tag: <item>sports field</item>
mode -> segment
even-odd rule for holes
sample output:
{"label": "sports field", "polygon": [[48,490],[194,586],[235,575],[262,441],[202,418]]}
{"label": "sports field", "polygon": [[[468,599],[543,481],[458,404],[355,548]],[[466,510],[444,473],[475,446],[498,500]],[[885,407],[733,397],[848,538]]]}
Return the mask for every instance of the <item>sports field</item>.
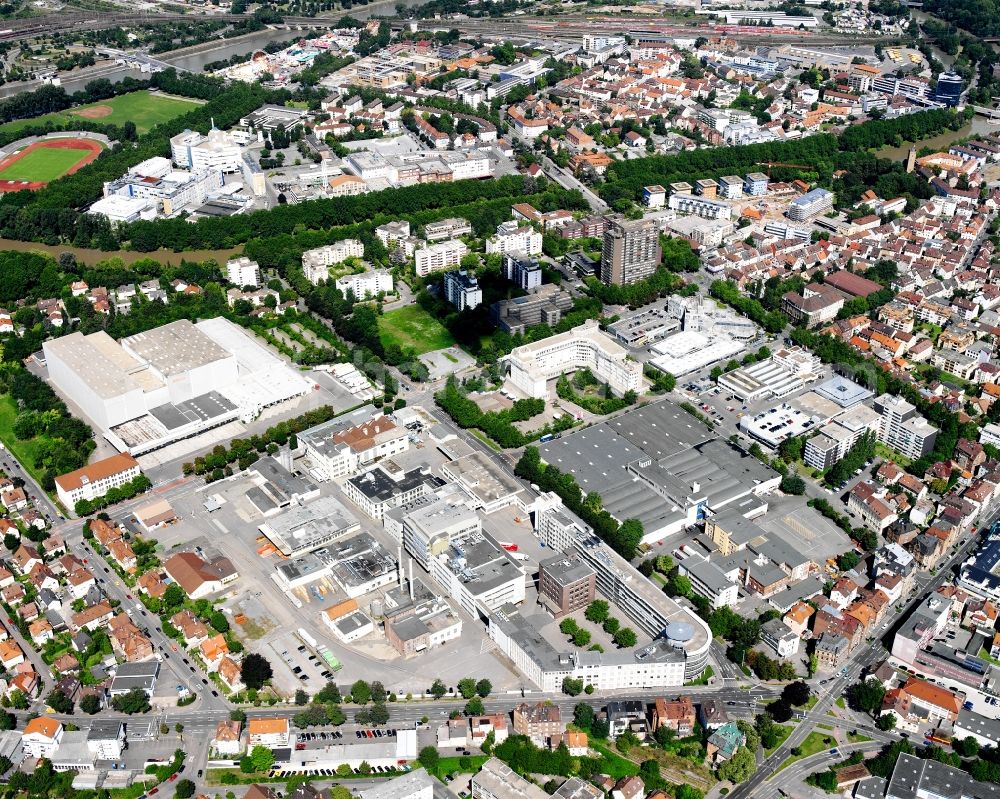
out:
{"label": "sports field", "polygon": [[418,305],[411,305],[386,313],[379,318],[379,329],[380,339],[385,346],[395,343],[405,351],[413,351],[420,354],[449,347],[455,343],[449,331]]}
{"label": "sports field", "polygon": [[37,189],[66,174],[72,173],[95,160],[103,150],[103,144],[92,139],[59,137],[47,137],[26,146],[0,160],[0,192],[18,191],[25,189]]}
{"label": "sports field", "polygon": [[36,181],[46,183],[56,179],[64,174],[87,154],[86,150],[43,148],[30,151],[23,157],[5,167],[0,167],[0,180],[17,180]]}
{"label": "sports field", "polygon": [[121,95],[104,101],[28,119],[18,120],[3,124],[0,129],[7,131],[14,131],[50,120],[64,122],[83,118],[115,125],[120,125],[129,120],[134,122],[139,133],[145,133],[157,125],[181,115],[200,105],[200,101],[184,98],[154,94],[144,90]]}

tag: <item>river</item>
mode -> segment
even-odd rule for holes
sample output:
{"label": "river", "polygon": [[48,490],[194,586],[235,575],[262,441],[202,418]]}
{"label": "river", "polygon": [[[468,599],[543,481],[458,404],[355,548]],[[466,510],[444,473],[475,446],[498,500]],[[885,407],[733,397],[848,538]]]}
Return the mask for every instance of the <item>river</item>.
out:
{"label": "river", "polygon": [[[955,131],[949,130],[915,143],[918,151],[923,148],[929,148],[935,151],[945,150],[956,141],[974,136],[984,136],[1000,132],[1000,125],[992,124],[985,117],[977,115],[973,117],[972,121]],[[911,146],[909,142],[897,147],[885,147],[877,151],[878,157],[896,160],[902,160],[906,158]]]}
{"label": "river", "polygon": [[[935,58],[943,64],[946,68],[950,68],[954,63],[956,57],[946,53],[929,40],[927,40],[927,44]],[[933,19],[937,22],[943,22],[940,19],[930,14],[917,9],[910,9],[911,16],[921,25],[929,19]]]}
{"label": "river", "polygon": [[107,251],[64,245],[51,245],[0,238],[0,251],[39,252],[57,257],[64,252],[70,252],[75,256],[78,262],[90,266],[98,262],[112,258],[121,258],[127,266],[138,260],[151,259],[165,265],[178,266],[182,259],[190,262],[209,260],[222,264],[242,251],[242,247],[219,250],[198,250],[179,253],[169,250],[160,250],[148,253],[128,251]]}

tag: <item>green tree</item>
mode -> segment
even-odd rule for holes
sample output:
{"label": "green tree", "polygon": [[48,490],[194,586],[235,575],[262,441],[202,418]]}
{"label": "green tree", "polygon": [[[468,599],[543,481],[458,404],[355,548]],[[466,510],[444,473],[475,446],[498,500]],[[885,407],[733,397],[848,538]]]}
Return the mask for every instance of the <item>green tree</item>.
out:
{"label": "green tree", "polygon": [[811,695],[810,687],[805,681],[796,681],[785,686],[782,691],[782,699],[789,703],[790,705],[798,707],[807,704]]}
{"label": "green tree", "polygon": [[887,731],[892,731],[895,727],[897,722],[896,715],[889,713],[884,713],[879,716],[876,723],[880,730]]}
{"label": "green tree", "polygon": [[138,713],[146,713],[151,707],[145,691],[140,688],[135,688],[126,693],[113,697],[111,701],[112,708],[116,711],[130,715]]}
{"label": "green tree", "polygon": [[74,702],[60,690],[56,689],[49,693],[46,699],[46,704],[52,708],[56,713],[67,714],[73,714]]}
{"label": "green tree", "polygon": [[572,697],[580,695],[584,688],[583,680],[569,677],[567,675],[562,682],[562,692]]}
{"label": "green tree", "polygon": [[89,715],[93,715],[97,713],[101,710],[101,702],[96,694],[86,694],[80,701],[79,706],[82,711]]}
{"label": "green tree", "polygon": [[637,642],[637,635],[632,629],[626,627],[618,630],[613,637],[614,643],[621,648],[630,648],[635,646]]}
{"label": "green tree", "polygon": [[189,799],[194,795],[196,787],[194,782],[188,779],[180,779],[175,786],[175,796],[181,799]]}
{"label": "green tree", "polygon": [[599,624],[603,623],[608,618],[610,610],[609,603],[604,600],[596,599],[589,604],[585,610],[584,615],[587,620]]}
{"label": "green tree", "polygon": [[440,761],[440,755],[436,747],[432,746],[426,746],[419,751],[418,758],[420,764],[430,773],[435,773]]}
{"label": "green tree", "polygon": [[805,481],[799,475],[793,474],[789,474],[782,477],[779,486],[780,490],[787,494],[800,496],[804,494],[806,489]]}
{"label": "green tree", "polygon": [[183,604],[186,595],[178,583],[172,583],[166,587],[162,600],[164,607],[170,609],[179,607]]}
{"label": "green tree", "polygon": [[273,677],[272,668],[268,660],[259,654],[252,652],[244,656],[241,666],[241,679],[248,689],[259,690]]}
{"label": "green tree", "polygon": [[719,778],[737,784],[744,782],[756,771],[756,757],[746,746],[739,748],[731,758],[719,766],[718,773]]}
{"label": "green tree", "polygon": [[253,771],[257,773],[262,773],[270,771],[274,763],[274,753],[267,747],[258,745],[253,747],[249,755]]}
{"label": "green tree", "polygon": [[439,677],[431,685],[430,692],[435,699],[441,699],[447,692],[447,687]]}
{"label": "green tree", "polygon": [[484,706],[482,701],[477,695],[467,702],[464,708],[464,714],[467,716],[479,716],[484,714]]}
{"label": "green tree", "polygon": [[879,712],[885,693],[885,689],[881,682],[874,678],[869,678],[852,686],[848,691],[848,699],[853,708],[873,715]]}
{"label": "green tree", "polygon": [[954,744],[955,748],[962,757],[969,759],[977,757],[979,753],[980,747],[976,739],[970,736],[967,736]]}
{"label": "green tree", "polygon": [[457,687],[459,692],[463,698],[467,700],[472,698],[476,693],[476,680],[473,678],[467,677],[459,680]]}
{"label": "green tree", "polygon": [[352,684],[351,689],[351,699],[355,704],[364,705],[368,703],[371,699],[371,689],[369,683],[364,680],[359,679]]}
{"label": "green tree", "polygon": [[476,692],[478,696],[485,699],[489,696],[492,691],[492,684],[490,680],[484,678],[479,680],[476,684]]}
{"label": "green tree", "polygon": [[304,690],[300,688],[296,690],[294,699],[296,706],[303,706],[309,703],[309,697],[308,693]]}

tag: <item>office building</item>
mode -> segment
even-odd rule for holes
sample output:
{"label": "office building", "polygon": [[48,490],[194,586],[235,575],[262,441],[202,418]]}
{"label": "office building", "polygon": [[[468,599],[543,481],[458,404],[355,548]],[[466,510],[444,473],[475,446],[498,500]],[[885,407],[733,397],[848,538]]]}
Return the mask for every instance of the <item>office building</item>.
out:
{"label": "office building", "polygon": [[660,262],[658,232],[654,220],[627,220],[622,217],[610,218],[604,234],[601,265],[601,279],[605,284],[624,285],[648,278],[653,274]]}
{"label": "office building", "polygon": [[726,176],[719,179],[718,192],[722,198],[731,200],[742,198],[744,193],[744,180],[737,176]]}
{"label": "office building", "polygon": [[394,283],[392,275],[388,270],[381,269],[356,274],[345,275],[337,279],[335,284],[338,290],[346,297],[350,293],[358,300],[366,300],[382,294],[391,294],[394,289]]}
{"label": "office building", "polygon": [[763,196],[767,194],[769,183],[769,177],[763,173],[755,172],[744,175],[743,192],[748,196]]}
{"label": "office building", "polygon": [[804,451],[804,462],[813,468],[824,472],[843,458],[865,433],[871,433],[877,436],[882,422],[882,417],[875,411],[864,405],[857,405],[840,415],[823,428],[814,436],[807,440]]}
{"label": "office building", "polygon": [[548,607],[556,618],[585,608],[595,598],[596,577],[594,571],[578,557],[563,555],[556,555],[540,562],[538,591],[540,601]]}
{"label": "office building", "polygon": [[329,277],[329,267],[339,264],[350,258],[362,258],[364,254],[364,247],[361,241],[354,239],[346,239],[331,244],[305,251],[302,256],[302,269],[307,279],[315,285]]}
{"label": "office building", "polygon": [[486,254],[499,254],[516,253],[529,256],[541,254],[543,235],[530,226],[519,226],[517,220],[510,220],[498,225],[496,234],[487,240],[485,247]]}
{"label": "office building", "polygon": [[65,508],[72,510],[76,503],[81,500],[91,500],[103,497],[111,488],[119,488],[141,475],[138,462],[130,454],[122,453],[88,465],[69,473],[56,477],[55,481],[58,498]]}
{"label": "office building", "polygon": [[408,449],[409,439],[407,431],[382,414],[371,417],[372,407],[368,406],[347,417],[340,417],[301,432],[298,436],[300,445],[304,445],[313,469],[323,479],[330,480],[356,473],[363,466],[384,458],[389,458]]}
{"label": "office building", "polygon": [[698,216],[706,219],[727,221],[732,218],[732,207],[726,201],[708,197],[682,193],[672,193],[668,201],[668,208],[682,214]]}
{"label": "office building", "polygon": [[563,314],[573,307],[573,298],[559,286],[554,284],[543,284],[531,294],[498,301],[491,306],[491,319],[498,328],[513,335],[523,334],[528,327],[544,323],[553,328],[561,319]]}
{"label": "office building", "polygon": [[915,406],[902,398],[883,393],[875,401],[875,409],[882,418],[878,435],[880,441],[911,459],[918,459],[929,453],[933,448],[938,429],[928,423],[923,417],[918,414]]}
{"label": "office building", "polygon": [[525,569],[490,536],[479,532],[472,532],[460,539],[452,539],[443,553],[432,558],[430,571],[435,581],[461,608],[474,618],[483,618],[491,611],[505,605],[518,605],[525,599]]}
{"label": "office building", "polygon": [[949,107],[954,107],[960,104],[964,83],[962,77],[953,71],[947,71],[939,75],[935,90],[935,100]]}
{"label": "office building", "polygon": [[227,281],[231,284],[240,287],[247,286],[258,287],[260,284],[260,268],[257,263],[244,256],[227,261],[226,268],[226,273]]}
{"label": "office building", "polygon": [[587,368],[619,395],[631,391],[641,392],[643,379],[642,364],[630,359],[626,350],[601,331],[596,321],[591,320],[568,331],[514,349],[508,357],[510,380],[530,397],[545,398],[548,394],[548,381],[578,369]]}
{"label": "office building", "polygon": [[833,205],[833,194],[826,189],[816,188],[794,199],[789,205],[788,216],[794,221],[807,221],[831,209]]}
{"label": "office building", "polygon": [[446,270],[458,266],[463,258],[468,252],[468,247],[461,241],[457,239],[452,239],[422,246],[416,249],[414,253],[416,276],[424,277],[434,272]]}
{"label": "office building", "polygon": [[707,599],[714,610],[723,607],[734,607],[738,600],[738,585],[714,562],[694,553],[693,555],[678,562],[679,573],[688,577],[691,582],[692,590]]}
{"label": "office building", "polygon": [[475,276],[463,269],[447,272],[444,277],[444,293],[447,300],[460,311],[473,309],[482,303],[482,291]]}
{"label": "office building", "polygon": [[[679,605],[643,576],[627,561],[594,535],[591,529],[562,506],[558,498],[544,497],[536,510],[536,531],[547,545],[560,552],[572,551],[595,572],[597,592],[612,603],[634,624],[663,645],[681,655],[680,680],[693,679],[701,673],[708,661],[709,648],[712,637],[708,626],[694,613]],[[658,673],[661,679],[674,679],[672,668],[664,667],[665,671]],[[665,650],[658,650],[666,662]],[[608,681],[613,683],[616,679],[608,676]]]}
{"label": "office building", "polygon": [[643,205],[650,208],[662,208],[666,200],[666,191],[663,186],[657,185],[650,185],[643,188]]}
{"label": "office building", "polygon": [[464,235],[468,235],[472,233],[472,228],[470,223],[466,220],[462,218],[448,218],[435,222],[431,222],[424,225],[424,238],[430,242],[435,242],[451,238],[453,239]]}
{"label": "office building", "polygon": [[472,778],[472,799],[548,799],[548,794],[535,784],[525,779],[513,771],[508,765],[496,758],[490,758]]}
{"label": "office building", "polygon": [[242,150],[231,134],[213,127],[206,136],[196,131],[186,130],[171,138],[171,158],[177,166],[195,171],[214,169],[226,173],[235,173],[241,171],[242,157]]}
{"label": "office building", "polygon": [[502,268],[504,278],[513,283],[523,290],[530,292],[540,288],[542,284],[542,270],[537,260],[519,253],[511,252],[503,255]]}

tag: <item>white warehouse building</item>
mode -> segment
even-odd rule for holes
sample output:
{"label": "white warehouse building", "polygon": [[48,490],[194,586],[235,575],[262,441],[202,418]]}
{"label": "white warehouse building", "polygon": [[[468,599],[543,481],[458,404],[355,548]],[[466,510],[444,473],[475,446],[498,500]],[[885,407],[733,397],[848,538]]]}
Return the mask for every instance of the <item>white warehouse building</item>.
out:
{"label": "white warehouse building", "polygon": [[314,385],[243,331],[222,317],[194,323],[184,319],[117,341],[102,331],[87,335],[77,332],[43,343],[49,379],[62,394],[71,398],[117,449],[137,455],[235,419],[250,421],[265,407],[308,393]]}

